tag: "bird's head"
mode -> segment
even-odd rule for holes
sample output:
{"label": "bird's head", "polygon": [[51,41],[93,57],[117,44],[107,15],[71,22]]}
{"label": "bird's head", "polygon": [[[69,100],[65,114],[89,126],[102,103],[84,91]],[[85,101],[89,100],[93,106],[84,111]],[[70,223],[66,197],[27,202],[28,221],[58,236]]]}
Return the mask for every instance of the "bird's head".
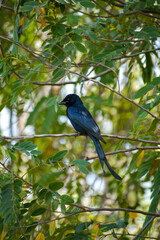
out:
{"label": "bird's head", "polygon": [[59,104],[59,105],[63,105],[68,106],[66,107],[72,106],[79,103],[83,104],[81,100],[78,95],[74,94],[70,94],[66,96]]}

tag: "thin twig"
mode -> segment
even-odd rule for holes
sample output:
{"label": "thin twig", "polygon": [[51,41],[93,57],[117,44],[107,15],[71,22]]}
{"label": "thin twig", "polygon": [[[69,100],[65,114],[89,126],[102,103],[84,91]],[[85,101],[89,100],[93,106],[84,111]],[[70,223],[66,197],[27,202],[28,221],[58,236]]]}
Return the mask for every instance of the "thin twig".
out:
{"label": "thin twig", "polygon": [[[136,147],[134,147],[132,148],[119,150],[105,153],[106,156],[117,154],[122,153],[130,152],[138,150],[151,150],[160,149],[160,147],[156,146],[140,146],[140,147],[138,146]],[[87,161],[98,158],[97,154],[96,156],[89,158],[87,157],[86,159]]]}
{"label": "thin twig", "polygon": [[0,165],[3,166],[4,169],[10,173],[15,177],[19,179],[25,183],[25,184],[30,186],[31,188],[32,186],[32,184],[31,183],[26,181],[22,178],[15,174],[9,169],[1,162],[0,161]]}
{"label": "thin twig", "polygon": [[153,216],[146,224],[140,231],[136,236],[137,237],[135,237],[131,240],[135,240],[139,238],[140,236],[145,230],[154,220],[156,217],[157,216]]}
{"label": "thin twig", "polygon": [[1,4],[2,9],[3,8],[11,11],[14,12],[14,9],[10,7],[6,6],[3,4]]}
{"label": "thin twig", "polygon": [[144,108],[140,105],[135,102],[127,97],[124,96],[124,95],[117,91],[113,89],[98,81],[91,79],[89,80],[93,82],[94,82],[100,85],[101,85],[106,88],[120,96],[130,102],[136,106],[149,114],[153,117],[160,121],[160,118],[159,118],[155,115],[151,113],[151,112]]}
{"label": "thin twig", "polygon": [[[119,236],[117,235],[124,237],[122,236],[127,236],[131,237],[136,236],[135,234],[123,233],[119,233],[115,232],[115,235]],[[160,240],[158,238],[154,237],[144,236],[140,235],[139,237],[143,239],[147,239],[156,240]],[[105,237],[109,236],[113,236],[113,234],[111,233],[109,234],[105,234]]]}
{"label": "thin twig", "polygon": [[[35,223],[28,225],[22,227],[25,228],[26,228],[37,225],[42,225],[46,223],[50,223],[50,222],[66,218],[71,217],[75,215],[83,213],[98,212],[104,212],[102,211],[107,212],[105,211],[114,212],[118,212],[116,211],[125,212],[130,212],[137,213],[141,214],[146,215],[157,217],[159,218],[160,216],[160,214],[151,212],[146,212],[139,210],[130,209],[124,208],[89,208],[85,206],[83,206],[83,210],[81,205],[81,207],[82,211],[73,212],[69,214],[64,216],[51,219],[43,221],[38,222],[40,223]],[[66,205],[70,205],[72,204],[68,204]],[[77,207],[79,208],[78,205]],[[18,226],[17,228],[19,228]]]}

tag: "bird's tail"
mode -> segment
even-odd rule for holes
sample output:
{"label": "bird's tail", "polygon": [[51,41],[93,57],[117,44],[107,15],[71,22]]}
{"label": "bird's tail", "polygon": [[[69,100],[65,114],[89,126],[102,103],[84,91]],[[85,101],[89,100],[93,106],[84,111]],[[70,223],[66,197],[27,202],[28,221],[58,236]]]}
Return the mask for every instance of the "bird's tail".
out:
{"label": "bird's tail", "polygon": [[112,168],[107,160],[106,156],[105,155],[99,140],[94,137],[93,135],[89,134],[90,137],[93,141],[98,155],[103,171],[104,174],[106,174],[106,173],[103,167],[104,165],[104,161],[106,165],[111,173],[116,179],[121,180],[123,179],[112,169]]}

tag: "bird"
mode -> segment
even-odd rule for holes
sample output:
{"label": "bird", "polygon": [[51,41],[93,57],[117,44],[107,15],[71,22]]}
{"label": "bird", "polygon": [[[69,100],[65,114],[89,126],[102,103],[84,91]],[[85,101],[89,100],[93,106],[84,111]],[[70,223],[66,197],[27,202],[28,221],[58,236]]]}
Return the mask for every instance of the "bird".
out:
{"label": "bird", "polygon": [[104,162],[112,175],[118,180],[122,180],[122,179],[113,169],[110,165],[105,155],[102,147],[100,141],[106,144],[105,140],[102,138],[99,127],[93,118],[90,112],[84,106],[82,101],[78,95],[74,94],[69,94],[58,104],[61,105],[65,105],[67,108],[66,112],[69,119],[72,125],[76,131],[82,135],[88,135],[92,140],[95,146],[104,174],[105,175],[106,173],[104,169]]}

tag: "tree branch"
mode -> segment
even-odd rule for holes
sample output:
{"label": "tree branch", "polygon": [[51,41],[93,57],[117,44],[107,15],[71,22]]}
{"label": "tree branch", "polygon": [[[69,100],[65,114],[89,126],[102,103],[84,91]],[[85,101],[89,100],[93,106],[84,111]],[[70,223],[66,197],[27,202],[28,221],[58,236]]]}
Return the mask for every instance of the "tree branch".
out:
{"label": "tree branch", "polygon": [[5,166],[6,165],[1,162],[0,163],[0,164],[2,166],[3,166],[4,169],[10,173],[16,178],[20,179],[22,181],[27,185],[31,187],[34,186],[32,184],[26,181],[22,178],[15,174],[9,169]]}
{"label": "tree branch", "polygon": [[10,11],[14,12],[14,9],[10,7],[6,6],[3,4],[1,4],[1,7]]}
{"label": "tree branch", "polygon": [[[52,137],[50,138],[61,137],[76,137],[80,135],[76,133],[65,133],[63,134],[44,134],[36,135],[20,136],[16,136],[12,137],[6,136],[2,136],[0,137],[0,141],[5,140],[22,140],[38,138],[45,138]],[[154,141],[148,140],[137,138],[132,138],[123,136],[107,134],[100,134],[104,137],[119,139],[129,141],[133,141],[147,143],[153,144],[160,145],[160,142],[158,141]],[[81,136],[83,136],[82,134]]]}
{"label": "tree branch", "polygon": [[138,239],[148,226],[153,222],[156,217],[157,216],[153,216],[146,224],[140,231],[136,236],[137,237],[135,237],[131,240],[135,240]]}
{"label": "tree branch", "polygon": [[[104,154],[107,156],[121,153],[131,152],[137,150],[151,150],[160,149],[160,147],[156,146],[142,146],[138,147],[139,146],[127,149],[124,149],[111,152],[108,152]],[[96,156],[89,158],[87,157],[86,159],[87,161],[91,160],[96,159],[98,158],[97,154]]]}
{"label": "tree branch", "polygon": [[149,114],[153,117],[160,121],[160,118],[159,118],[155,115],[151,113],[151,112],[144,108],[140,105],[135,102],[127,97],[126,97],[122,94],[121,93],[116,91],[116,90],[113,89],[98,81],[91,79],[89,80],[93,82],[94,82],[100,85],[101,85],[106,88],[120,96],[130,102],[136,106]]}
{"label": "tree branch", "polygon": [[[38,223],[34,223],[27,226],[24,226],[24,228],[26,228],[37,225],[40,225],[61,219],[62,219],[74,216],[75,215],[83,213],[98,212],[104,212],[102,211],[107,212],[105,211],[114,212],[118,212],[116,211],[125,212],[129,212],[138,213],[144,215],[154,216],[154,218],[157,217],[159,218],[160,216],[160,214],[151,212],[146,212],[139,210],[130,209],[124,208],[89,208],[85,206],[84,205],[82,209],[82,205],[81,208],[82,210],[77,212],[73,212],[67,215],[60,217],[58,217],[51,219],[43,221],[41,221]],[[65,204],[68,205],[73,205],[71,204]],[[79,208],[79,206],[75,206],[78,208]],[[76,205],[75,203],[74,205]]]}

